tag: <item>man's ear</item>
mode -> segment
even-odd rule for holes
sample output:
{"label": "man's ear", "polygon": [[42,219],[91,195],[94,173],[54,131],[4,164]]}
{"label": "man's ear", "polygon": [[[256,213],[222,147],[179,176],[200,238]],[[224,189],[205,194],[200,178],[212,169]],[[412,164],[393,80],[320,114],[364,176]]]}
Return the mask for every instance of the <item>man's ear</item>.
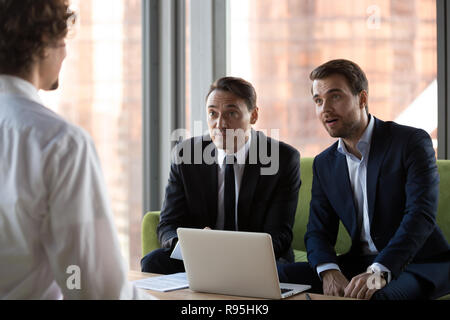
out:
{"label": "man's ear", "polygon": [[250,124],[254,125],[257,122],[259,115],[258,113],[259,111],[258,107],[255,107],[254,110],[253,110],[251,115]]}
{"label": "man's ear", "polygon": [[368,103],[368,94],[366,90],[362,90],[359,95],[359,100],[360,98],[359,104],[360,102],[360,108],[362,109],[367,107]]}

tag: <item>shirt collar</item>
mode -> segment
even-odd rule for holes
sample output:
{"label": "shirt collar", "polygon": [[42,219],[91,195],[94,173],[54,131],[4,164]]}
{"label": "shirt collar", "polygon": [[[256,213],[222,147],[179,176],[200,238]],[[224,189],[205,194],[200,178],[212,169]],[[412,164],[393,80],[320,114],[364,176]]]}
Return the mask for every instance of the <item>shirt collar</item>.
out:
{"label": "shirt collar", "polygon": [[8,75],[0,74],[0,94],[4,94],[11,95],[20,96],[27,99],[39,104],[44,105],[38,93],[38,90],[29,82],[21,78],[13,76]]}
{"label": "shirt collar", "polygon": [[[357,144],[356,147],[361,154],[362,155],[362,159],[366,159],[369,153],[370,149],[371,141],[373,133],[375,121],[373,116],[369,114],[369,123],[366,129]],[[348,152],[345,146],[345,144],[342,138],[339,138],[338,146],[337,150],[342,154],[347,156],[354,157],[353,155]]]}
{"label": "shirt collar", "polygon": [[218,149],[218,161],[220,168],[222,168],[224,164],[226,155],[234,155],[237,159],[236,163],[239,164],[245,164],[246,159],[247,157],[251,142],[252,137],[252,134],[250,134],[247,141],[244,146],[239,149],[236,153],[232,154],[227,154],[225,150],[223,149]]}

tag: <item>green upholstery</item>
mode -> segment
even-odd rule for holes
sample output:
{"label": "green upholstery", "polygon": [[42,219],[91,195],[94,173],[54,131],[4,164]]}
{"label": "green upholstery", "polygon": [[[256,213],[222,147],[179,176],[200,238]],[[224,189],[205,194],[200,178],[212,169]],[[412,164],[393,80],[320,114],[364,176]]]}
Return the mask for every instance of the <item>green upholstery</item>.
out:
{"label": "green upholstery", "polygon": [[[439,201],[437,217],[437,223],[444,234],[447,240],[450,241],[450,160],[438,160],[437,163],[440,177],[439,196]],[[450,300],[450,294],[440,298],[439,300]]]}
{"label": "green upholstery", "polygon": [[439,190],[440,188],[439,197],[439,203],[437,217],[437,223],[444,234],[447,240],[450,241],[450,160],[439,160],[437,161],[440,178],[440,183]]}
{"label": "green upholstery", "polygon": [[[300,190],[299,199],[294,227],[293,250],[294,248],[295,261],[307,261],[306,250],[304,242],[304,235],[306,231],[309,215],[309,206],[311,198],[312,174],[312,168],[313,158],[301,158],[301,176],[302,184]],[[439,204],[437,218],[437,222],[449,242],[450,236],[450,160],[437,160],[440,177],[440,183]],[[143,256],[151,251],[160,247],[157,237],[156,232],[157,225],[159,221],[159,212],[149,212],[144,216],[142,226],[142,252]],[[340,227],[336,247],[337,254],[342,254],[346,252],[350,249],[351,240],[349,235],[341,223]],[[443,298],[450,299],[450,295]]]}
{"label": "green upholstery", "polygon": [[144,217],[142,223],[141,237],[142,243],[142,256],[144,256],[148,253],[156,249],[160,248],[160,244],[156,232],[159,221],[160,211],[154,212],[148,212]]}
{"label": "green upholstery", "polygon": [[[301,158],[301,178],[302,184],[300,189],[299,200],[297,208],[295,222],[293,230],[294,232],[293,247],[296,262],[307,261],[306,254],[306,250],[304,242],[304,237],[306,230],[309,217],[309,207],[311,198],[312,176],[312,172],[313,158]],[[335,247],[337,254],[343,254],[350,250],[351,243],[351,239],[341,222],[339,229],[338,239]]]}

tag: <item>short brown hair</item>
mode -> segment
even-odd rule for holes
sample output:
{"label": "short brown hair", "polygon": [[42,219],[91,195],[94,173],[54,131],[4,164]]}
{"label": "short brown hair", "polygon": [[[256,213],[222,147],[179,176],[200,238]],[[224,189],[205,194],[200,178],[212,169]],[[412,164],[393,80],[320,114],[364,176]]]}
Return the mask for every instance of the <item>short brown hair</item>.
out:
{"label": "short brown hair", "polygon": [[11,74],[13,75],[28,72],[30,67],[37,57],[43,57],[44,49],[67,35],[70,25],[75,22],[75,14],[69,8],[69,0],[0,0],[0,73]]}
{"label": "short brown hair", "polygon": [[[367,78],[363,70],[355,63],[351,61],[343,59],[337,59],[329,61],[313,70],[310,75],[310,80],[320,80],[328,77],[335,74],[339,74],[345,77],[352,92],[355,96],[359,94],[364,90],[368,93],[369,91],[369,87]],[[368,107],[365,108],[368,114]]]}
{"label": "short brown hair", "polygon": [[249,82],[241,78],[233,77],[223,77],[214,82],[211,86],[206,98],[207,99],[214,90],[220,90],[232,93],[245,101],[249,111],[253,111],[257,105],[257,95],[253,85]]}

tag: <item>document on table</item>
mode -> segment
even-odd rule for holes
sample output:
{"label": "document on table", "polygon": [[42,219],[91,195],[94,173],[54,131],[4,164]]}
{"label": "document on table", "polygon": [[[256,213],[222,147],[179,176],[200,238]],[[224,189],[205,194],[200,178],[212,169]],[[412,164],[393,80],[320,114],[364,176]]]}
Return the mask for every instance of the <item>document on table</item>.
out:
{"label": "document on table", "polygon": [[179,273],[168,275],[154,277],[138,280],[133,281],[134,285],[139,288],[149,290],[153,290],[162,292],[166,292],[171,291],[188,288],[189,284],[186,273]]}

